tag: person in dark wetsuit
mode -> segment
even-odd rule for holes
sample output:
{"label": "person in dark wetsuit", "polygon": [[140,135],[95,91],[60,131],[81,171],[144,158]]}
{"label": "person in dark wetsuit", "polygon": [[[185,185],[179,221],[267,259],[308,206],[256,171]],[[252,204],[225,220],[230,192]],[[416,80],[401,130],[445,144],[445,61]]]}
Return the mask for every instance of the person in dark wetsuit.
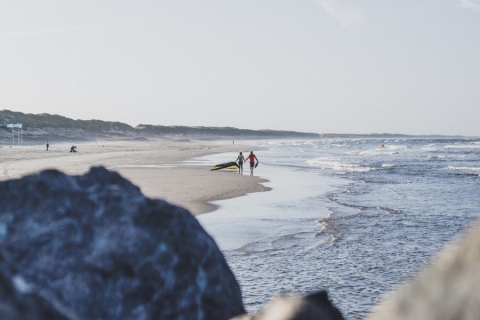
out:
{"label": "person in dark wetsuit", "polygon": [[[253,151],[251,151],[249,156],[245,159],[250,161],[250,175],[253,176],[253,171],[256,166],[257,166],[259,161],[258,160],[255,154],[253,154]],[[255,160],[257,161],[255,164]]]}

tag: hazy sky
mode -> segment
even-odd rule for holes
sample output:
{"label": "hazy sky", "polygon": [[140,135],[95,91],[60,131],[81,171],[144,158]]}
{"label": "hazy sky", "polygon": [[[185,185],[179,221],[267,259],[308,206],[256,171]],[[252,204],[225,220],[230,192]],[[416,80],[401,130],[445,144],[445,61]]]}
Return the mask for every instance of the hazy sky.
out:
{"label": "hazy sky", "polygon": [[203,126],[228,126],[252,129],[273,129],[328,133],[380,133],[480,135],[480,0],[363,0],[153,0],[149,1],[55,0],[0,0],[0,108],[23,112],[60,114],[74,119],[95,119],[124,122],[134,126],[141,124]]}

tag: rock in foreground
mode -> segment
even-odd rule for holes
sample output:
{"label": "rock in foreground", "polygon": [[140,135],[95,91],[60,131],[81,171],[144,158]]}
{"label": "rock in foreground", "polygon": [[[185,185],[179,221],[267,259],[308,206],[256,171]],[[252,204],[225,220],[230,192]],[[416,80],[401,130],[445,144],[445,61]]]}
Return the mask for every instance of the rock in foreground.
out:
{"label": "rock in foreground", "polygon": [[17,180],[11,180],[0,183],[0,239],[1,269],[8,269],[3,274],[14,274],[30,292],[40,292],[43,297],[48,296],[50,306],[63,306],[79,319],[226,319],[244,313],[239,286],[216,244],[189,212],[160,200],[147,199],[138,188],[117,174],[102,168],[92,168],[90,172],[82,176],[69,176],[57,171],[49,170]]}
{"label": "rock in foreground", "polygon": [[480,225],[478,221],[477,224],[471,228],[456,241],[447,246],[422,270],[414,277],[401,287],[386,295],[382,302],[366,317],[370,320],[398,320],[421,319],[464,320],[475,320],[480,319]]}
{"label": "rock in foreground", "polygon": [[339,310],[333,305],[329,299],[326,291],[319,291],[319,292],[305,296],[306,297],[292,296],[278,297],[269,302],[261,311],[254,315],[244,315],[236,317],[230,320],[344,320],[343,316]]}

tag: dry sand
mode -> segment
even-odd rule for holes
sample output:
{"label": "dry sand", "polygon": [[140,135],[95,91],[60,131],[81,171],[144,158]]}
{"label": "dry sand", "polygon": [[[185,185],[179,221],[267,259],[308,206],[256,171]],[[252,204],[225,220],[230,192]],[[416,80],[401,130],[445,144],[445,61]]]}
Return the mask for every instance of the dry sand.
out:
{"label": "dry sand", "polygon": [[[45,169],[56,169],[72,175],[80,175],[85,173],[93,166],[102,166],[118,172],[140,188],[147,197],[162,199],[185,208],[195,215],[212,211],[216,207],[208,202],[242,196],[248,193],[266,191],[270,189],[260,183],[267,181],[256,176],[239,175],[234,171],[210,171],[211,167],[204,165],[193,165],[182,161],[215,153],[249,151],[251,146],[232,144],[230,140],[225,142],[182,139],[171,139],[158,139],[147,141],[109,141],[85,142],[77,144],[78,153],[69,153],[71,145],[64,143],[60,144],[50,143],[49,152],[44,145],[26,146],[0,146],[0,180],[19,178],[25,175],[33,174]],[[225,158],[225,162],[234,160]]]}

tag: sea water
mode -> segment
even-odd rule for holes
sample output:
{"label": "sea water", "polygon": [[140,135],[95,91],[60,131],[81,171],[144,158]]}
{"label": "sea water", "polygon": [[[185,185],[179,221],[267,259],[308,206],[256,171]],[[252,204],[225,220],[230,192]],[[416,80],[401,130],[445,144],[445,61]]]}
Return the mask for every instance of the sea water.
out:
{"label": "sea water", "polygon": [[[306,141],[295,140],[253,141],[249,143],[266,149],[256,151],[260,164],[254,174],[269,180],[265,185],[274,188],[270,191],[251,194],[244,197],[215,202],[220,207],[215,212],[199,216],[199,221],[214,238],[223,252],[241,287],[245,306],[250,313],[258,310],[271,298],[280,294],[306,294],[319,290],[327,290],[330,297],[347,319],[362,319],[384,294],[401,284],[421,268],[445,245],[456,238],[480,216],[480,138],[409,137],[405,138],[373,137],[330,137]],[[202,159],[211,164],[229,161],[236,158],[236,154],[221,154]]]}

